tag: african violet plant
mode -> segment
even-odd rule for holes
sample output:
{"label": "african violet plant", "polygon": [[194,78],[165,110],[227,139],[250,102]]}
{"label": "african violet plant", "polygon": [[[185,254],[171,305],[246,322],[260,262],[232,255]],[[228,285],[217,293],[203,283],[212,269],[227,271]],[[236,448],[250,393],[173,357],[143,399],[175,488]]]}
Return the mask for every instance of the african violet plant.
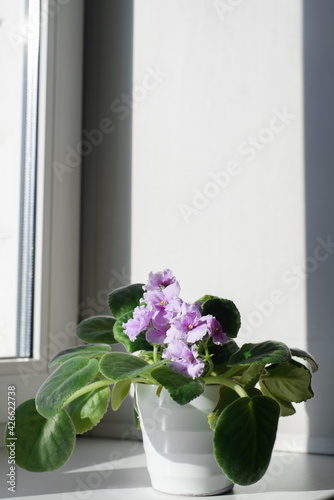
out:
{"label": "african violet plant", "polygon": [[[75,444],[76,434],[82,434],[96,425],[107,410],[110,398],[113,410],[117,410],[128,393],[132,383],[156,384],[158,397],[164,387],[176,403],[184,405],[203,393],[206,385],[213,384],[221,386],[216,406],[208,417],[208,423],[213,431],[213,450],[217,463],[233,482],[243,485],[255,483],[263,476],[269,464],[276,434],[279,417],[295,414],[294,404],[313,398],[311,386],[311,373],[307,366],[292,358],[297,357],[306,360],[312,371],[317,371],[317,365],[311,355],[299,349],[289,349],[283,342],[269,341],[254,344],[246,343],[239,347],[234,339],[241,325],[239,312],[232,301],[207,294],[193,304],[185,303],[179,298],[180,286],[170,269],[160,273],[150,274],[147,285],[133,284],[113,291],[108,298],[112,316],[98,316],[89,318],[80,323],[76,334],[85,344],[62,351],[51,361],[50,366],[59,365],[38,390],[37,397],[21,404],[16,411],[16,463],[23,468],[36,472],[56,470],[69,459]],[[111,352],[111,345],[122,343],[128,352]],[[13,438],[13,426],[7,425],[6,438]]]}

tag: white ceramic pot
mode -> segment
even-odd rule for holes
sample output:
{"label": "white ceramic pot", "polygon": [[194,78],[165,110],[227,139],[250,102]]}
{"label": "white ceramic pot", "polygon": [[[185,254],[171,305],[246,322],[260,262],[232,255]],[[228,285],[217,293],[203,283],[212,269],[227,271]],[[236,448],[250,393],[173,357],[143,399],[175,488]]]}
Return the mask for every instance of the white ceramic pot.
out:
{"label": "white ceramic pot", "polygon": [[156,397],[157,385],[136,384],[136,397],[139,416],[143,437],[143,441],[147,462],[147,466],[153,488],[162,492],[182,495],[203,496],[229,492],[233,489],[233,484],[227,477],[216,463],[213,451],[213,432],[209,426],[207,417],[217,403],[219,386],[207,386],[203,394],[186,405],[179,405],[173,401],[165,389],[161,391],[160,397]]}

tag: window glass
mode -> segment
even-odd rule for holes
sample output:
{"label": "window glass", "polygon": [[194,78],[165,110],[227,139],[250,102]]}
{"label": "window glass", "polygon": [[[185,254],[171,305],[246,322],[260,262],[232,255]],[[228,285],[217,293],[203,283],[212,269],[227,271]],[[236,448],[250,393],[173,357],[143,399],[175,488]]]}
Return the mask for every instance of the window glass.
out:
{"label": "window glass", "polygon": [[32,328],[34,241],[35,187],[36,189],[36,149],[39,37],[40,25],[39,0],[16,0],[10,1],[0,0],[0,64],[2,71],[0,82],[0,272],[0,357],[30,357],[32,342],[31,336]]}

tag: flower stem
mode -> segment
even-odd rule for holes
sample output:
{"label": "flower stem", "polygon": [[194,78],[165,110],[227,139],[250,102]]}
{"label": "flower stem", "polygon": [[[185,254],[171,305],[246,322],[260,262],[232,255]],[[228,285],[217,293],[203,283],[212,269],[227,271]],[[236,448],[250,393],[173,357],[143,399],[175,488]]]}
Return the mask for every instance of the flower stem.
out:
{"label": "flower stem", "polygon": [[159,385],[156,380],[151,377],[148,373],[144,373],[137,378],[132,379],[132,382],[139,382],[148,384],[153,385]]}
{"label": "flower stem", "polygon": [[223,377],[224,376],[214,377],[210,376],[208,377],[204,377],[204,380],[207,386],[208,385],[218,384],[226,386],[234,390],[241,397],[248,397],[248,395],[246,391],[238,384],[237,383]]}
{"label": "flower stem", "polygon": [[153,359],[154,363],[158,362],[159,361],[158,348],[159,346],[155,344],[153,347]]}
{"label": "flower stem", "polygon": [[104,379],[92,383],[92,384],[87,385],[78,390],[71,396],[66,400],[62,407],[63,408],[69,404],[71,402],[81,396],[87,393],[100,388],[103,387],[110,385],[114,383],[112,380],[108,379]]}
{"label": "flower stem", "polygon": [[159,385],[157,390],[156,393],[157,397],[160,397],[161,392],[163,388],[163,386],[161,385]]}
{"label": "flower stem", "polygon": [[207,375],[210,376],[214,368],[213,362],[210,355],[208,347],[207,342],[204,344],[205,352],[205,356],[203,359],[204,362],[208,362],[209,366],[209,369]]}

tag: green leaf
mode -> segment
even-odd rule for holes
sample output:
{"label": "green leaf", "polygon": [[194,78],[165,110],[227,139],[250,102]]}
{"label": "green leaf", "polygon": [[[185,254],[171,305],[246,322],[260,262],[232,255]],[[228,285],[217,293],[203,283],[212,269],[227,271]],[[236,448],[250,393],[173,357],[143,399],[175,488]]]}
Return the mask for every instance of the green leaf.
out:
{"label": "green leaf", "polygon": [[80,357],[91,358],[100,356],[111,350],[110,345],[98,344],[88,344],[88,345],[73,347],[64,350],[58,353],[51,361],[49,365],[51,367],[59,363],[63,363],[69,359],[72,359],[79,356]]}
{"label": "green leaf", "polygon": [[251,388],[247,390],[247,393],[250,398],[253,398],[255,396],[262,396],[262,392],[257,388]]}
{"label": "green leaf", "polygon": [[67,408],[67,411],[71,418],[75,426],[77,434],[82,434],[92,429],[101,419],[106,412],[108,407],[110,396],[110,388],[108,387],[102,387],[94,390],[81,396],[70,403]]}
{"label": "green leaf", "polygon": [[208,294],[206,294],[196,301],[196,302],[200,302],[203,303],[211,299],[217,298],[216,296]]}
{"label": "green leaf", "polygon": [[143,297],[144,289],[142,284],[132,284],[116,289],[109,294],[109,307],[113,316],[117,319],[124,315],[126,312],[133,311],[139,304],[140,299]]}
{"label": "green leaf", "polygon": [[297,348],[290,348],[291,354],[294,356],[304,359],[310,364],[311,370],[313,373],[317,371],[318,369],[318,365],[313,357],[307,352]]}
{"label": "green leaf", "polygon": [[39,413],[46,418],[51,418],[62,408],[67,399],[79,389],[83,387],[91,381],[98,374],[98,360],[81,357],[77,357],[66,361],[57,368],[47,379],[40,388],[36,397],[36,407]]}
{"label": "green leaf", "polygon": [[265,382],[260,381],[260,387],[263,394],[264,395],[272,398],[279,404],[280,408],[280,416],[284,417],[292,415],[296,413],[296,411],[294,407],[291,403],[273,395],[266,387]]}
{"label": "green leaf", "polygon": [[117,320],[114,327],[114,336],[117,341],[123,344],[128,352],[131,353],[142,350],[148,351],[153,350],[153,346],[148,342],[146,341],[145,332],[141,332],[134,341],[131,341],[127,334],[124,332],[123,323],[125,323],[132,318],[133,312],[131,311],[126,313]]}
{"label": "green leaf", "polygon": [[16,408],[15,419],[15,441],[10,437],[8,425],[6,432],[6,442],[7,450],[10,451],[10,442],[14,443],[15,449],[15,463],[19,466],[29,471],[36,472],[52,471],[61,467],[69,459],[75,446],[76,436],[75,428],[70,418],[64,410],[61,410],[50,419],[45,418],[37,412],[34,399],[29,399]]}
{"label": "green leaf", "polygon": [[84,320],[78,325],[76,333],[77,337],[81,340],[88,343],[96,343],[113,344],[117,342],[114,338],[113,333],[113,328],[116,321],[114,317],[108,316],[93,316],[95,317],[90,317]]}
{"label": "green leaf", "polygon": [[240,313],[235,305],[231,300],[214,297],[216,298],[211,298],[203,303],[202,307],[203,315],[211,314],[218,320],[222,327],[223,331],[228,336],[233,338],[236,337],[241,325]]}
{"label": "green leaf", "polygon": [[191,379],[179,373],[174,372],[169,366],[161,366],[156,368],[151,372],[151,376],[168,391],[172,399],[181,405],[185,405],[203,393],[205,388],[205,383],[201,378]]}
{"label": "green leaf", "polygon": [[150,365],[142,359],[136,356],[126,353],[114,352],[116,353],[108,353],[103,356],[100,361],[100,370],[103,375],[114,382],[127,379],[131,379],[150,371],[154,367],[160,365],[162,362]]}
{"label": "green leaf", "polygon": [[311,374],[305,366],[291,359],[289,362],[268,366],[261,377],[261,381],[265,383],[266,389],[276,398],[280,398],[286,401],[299,403],[313,397],[314,395],[310,385],[311,381]]}
{"label": "green leaf", "polygon": [[239,347],[235,341],[232,339],[222,345],[218,345],[213,343],[209,343],[209,352],[212,356],[211,358],[215,366],[220,365],[225,363],[229,360],[233,353],[239,350]]}
{"label": "green leaf", "polygon": [[121,405],[128,393],[130,389],[131,385],[131,380],[125,379],[127,380],[122,380],[115,383],[113,387],[112,394],[112,401],[111,399],[112,409],[116,412]]}
{"label": "green leaf", "polygon": [[259,380],[262,372],[264,368],[264,365],[260,365],[254,364],[256,365],[250,365],[242,375],[239,379],[238,382],[243,386],[245,390],[255,387]]}
{"label": "green leaf", "polygon": [[284,343],[273,341],[266,341],[256,344],[246,343],[236,352],[232,355],[228,363],[228,366],[260,364],[279,363],[287,361],[291,359],[290,349]]}
{"label": "green leaf", "polygon": [[276,436],[279,413],[279,406],[273,399],[263,396],[256,396],[252,398],[239,398],[224,409],[217,422],[214,434],[214,451],[217,462],[229,478],[234,482],[241,485],[248,485],[257,482],[265,473],[269,464]]}
{"label": "green leaf", "polygon": [[213,430],[215,429],[217,421],[220,415],[225,408],[237,399],[239,398],[238,394],[234,390],[230,388],[225,386],[221,386],[219,393],[220,394],[218,403],[212,412],[208,416],[208,421],[211,428]]}

